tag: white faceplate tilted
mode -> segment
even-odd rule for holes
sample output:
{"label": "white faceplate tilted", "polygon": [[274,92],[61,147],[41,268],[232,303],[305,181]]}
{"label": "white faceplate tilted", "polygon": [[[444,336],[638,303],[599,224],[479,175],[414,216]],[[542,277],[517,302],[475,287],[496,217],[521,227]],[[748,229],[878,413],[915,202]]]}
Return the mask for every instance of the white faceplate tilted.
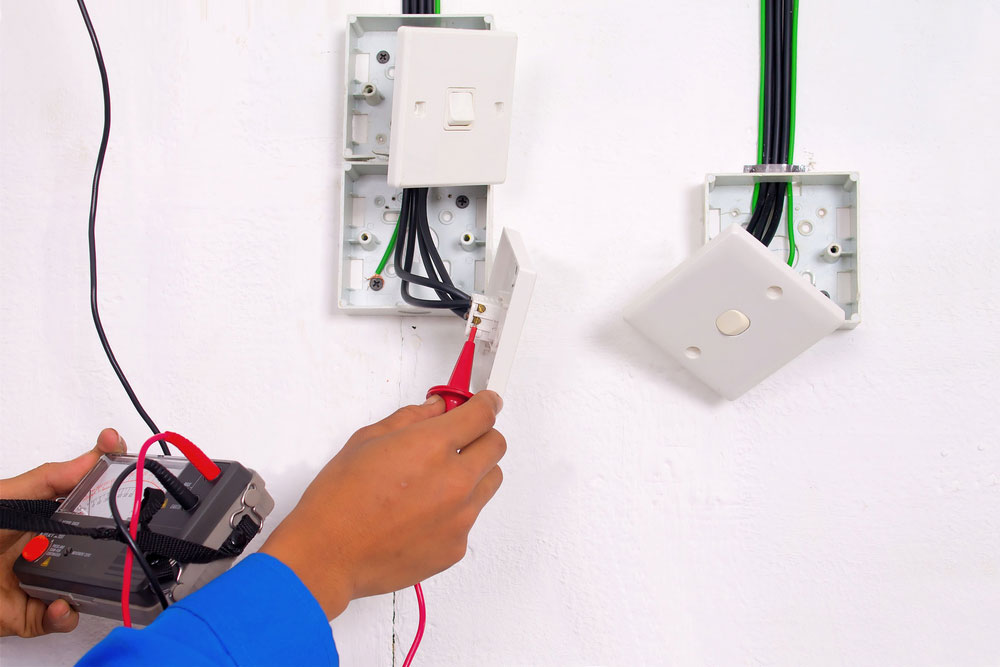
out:
{"label": "white faceplate tilted", "polygon": [[507,164],[517,38],[514,33],[491,30],[470,30],[403,26],[397,31],[397,59],[389,152],[388,182],[391,186],[401,188],[497,184],[505,181]]}
{"label": "white faceplate tilted", "polygon": [[[473,310],[467,330],[471,325],[471,319],[478,314],[483,321],[476,338],[477,344],[470,388],[474,391],[489,389],[504,395],[534,287],[536,275],[530,264],[522,239],[518,233],[510,229],[504,229],[493,262],[493,266],[484,295],[473,295]],[[482,304],[485,311],[478,313],[477,304]]]}
{"label": "white faceplate tilted", "polygon": [[[840,326],[844,320],[843,310],[775,256],[739,225],[732,225],[702,247],[628,306],[624,318],[649,339],[664,349],[689,371],[730,401],[738,397]],[[743,329],[744,318],[750,321],[745,330],[735,335],[725,335]]]}

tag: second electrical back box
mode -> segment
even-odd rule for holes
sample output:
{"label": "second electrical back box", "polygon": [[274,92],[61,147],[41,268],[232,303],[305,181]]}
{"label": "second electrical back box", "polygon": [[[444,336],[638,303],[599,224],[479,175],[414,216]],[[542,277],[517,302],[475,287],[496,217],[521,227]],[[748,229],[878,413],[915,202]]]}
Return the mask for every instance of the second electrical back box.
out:
{"label": "second electrical back box", "polygon": [[[391,255],[381,275],[385,282],[375,290],[369,282],[392,239],[402,200],[402,187],[429,187],[428,214],[432,235],[455,285],[467,293],[485,293],[492,266],[492,185],[505,180],[517,36],[494,30],[490,16],[407,15],[403,16],[350,16],[348,21],[346,58],[345,171],[341,225],[341,268],[338,278],[338,305],[345,312],[359,314],[451,314],[448,310],[429,311],[403,303]],[[433,291],[414,286],[413,296],[434,299]],[[418,258],[413,266],[416,273],[424,273]]]}

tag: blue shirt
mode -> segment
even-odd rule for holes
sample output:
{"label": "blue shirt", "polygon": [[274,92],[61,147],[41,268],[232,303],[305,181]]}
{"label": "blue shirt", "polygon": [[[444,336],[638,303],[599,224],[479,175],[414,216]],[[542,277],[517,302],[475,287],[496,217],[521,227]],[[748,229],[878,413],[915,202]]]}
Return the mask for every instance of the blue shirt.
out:
{"label": "blue shirt", "polygon": [[339,660],[329,623],[320,605],[291,569],[273,557],[263,554],[252,554],[234,567],[194,593],[166,609],[145,629],[117,628],[80,659],[78,666],[177,664],[187,667],[214,667],[220,665],[339,665]]}

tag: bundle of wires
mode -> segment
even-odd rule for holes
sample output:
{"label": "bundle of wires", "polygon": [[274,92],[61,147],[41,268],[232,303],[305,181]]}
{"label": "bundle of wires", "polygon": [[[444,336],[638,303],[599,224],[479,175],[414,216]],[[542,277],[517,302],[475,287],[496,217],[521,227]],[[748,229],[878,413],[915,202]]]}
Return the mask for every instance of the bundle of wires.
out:
{"label": "bundle of wires", "polygon": [[402,5],[402,10],[403,14],[435,14],[440,13],[440,0],[403,0]]}
{"label": "bundle of wires", "polygon": [[[794,144],[796,77],[798,0],[761,0],[761,69],[759,107],[758,165],[792,164]],[[752,214],[746,230],[765,245],[769,245],[779,229],[787,195],[787,231],[789,243],[788,265],[793,265],[795,253],[793,220],[792,185],[790,181],[768,181],[756,185],[753,193]]]}
{"label": "bundle of wires", "polygon": [[[462,318],[466,317],[471,305],[471,297],[454,285],[433,239],[427,213],[428,188],[404,189],[401,210],[394,235],[395,247],[394,261],[397,275],[401,281],[401,296],[406,303],[415,306],[434,309],[449,309]],[[438,299],[425,299],[414,296],[409,292],[413,284],[433,289]],[[414,259],[418,251],[426,276],[413,273]]]}

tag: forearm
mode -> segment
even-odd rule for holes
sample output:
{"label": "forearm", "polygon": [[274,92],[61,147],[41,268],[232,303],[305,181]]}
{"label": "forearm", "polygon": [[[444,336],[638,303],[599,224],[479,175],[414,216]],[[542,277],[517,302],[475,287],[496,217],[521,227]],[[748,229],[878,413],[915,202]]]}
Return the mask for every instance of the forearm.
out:
{"label": "forearm", "polygon": [[88,667],[92,665],[183,664],[188,666],[213,665],[297,664],[338,665],[338,656],[326,615],[313,596],[294,573],[276,558],[263,554],[254,554],[198,591],[170,607],[144,630],[117,628],[82,658],[78,665]]}

